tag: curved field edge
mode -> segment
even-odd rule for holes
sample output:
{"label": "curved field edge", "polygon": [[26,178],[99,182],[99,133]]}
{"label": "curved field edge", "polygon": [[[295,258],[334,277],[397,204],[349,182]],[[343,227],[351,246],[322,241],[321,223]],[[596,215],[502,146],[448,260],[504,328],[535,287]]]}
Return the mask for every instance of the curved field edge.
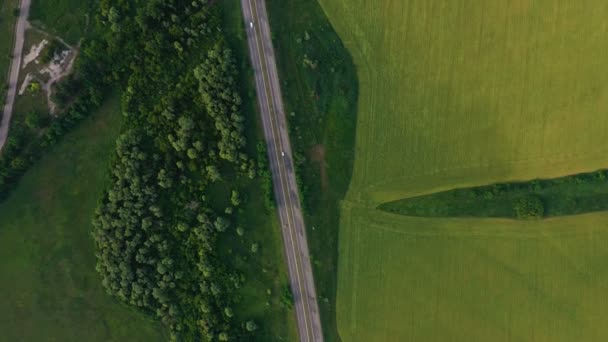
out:
{"label": "curved field edge", "polygon": [[416,341],[545,341],[601,340],[608,332],[600,322],[605,313],[605,302],[597,299],[608,289],[606,263],[608,252],[604,247],[608,240],[608,213],[598,213],[549,219],[541,221],[519,221],[500,219],[433,219],[408,217],[371,210],[345,203],[342,214],[343,223],[348,229],[342,231],[340,245],[338,296],[338,326],[342,339],[350,341],[412,340]]}
{"label": "curved field edge", "polygon": [[340,341],[336,325],[336,299],[338,232],[340,224],[340,201],[344,198],[350,183],[353,161],[358,98],[358,82],[356,69],[349,52],[343,44],[317,1],[303,0],[279,0],[267,2],[278,66],[289,123],[291,141],[297,166],[296,172],[300,188],[314,273],[325,341]]}
{"label": "curved field edge", "polygon": [[[549,178],[606,168],[606,119],[598,110],[606,107],[605,70],[596,65],[606,54],[593,40],[603,41],[607,32],[602,22],[607,6],[580,6],[559,2],[519,2],[497,3],[478,1],[402,1],[320,0],[323,8],[353,57],[361,79],[354,174],[341,214],[338,274],[338,329],[344,341],[400,340],[413,341],[547,341],[602,340],[607,334],[600,321],[605,315],[604,305],[597,300],[605,291],[605,212],[531,222],[494,219],[422,219],[389,214],[369,209],[387,201],[452,189],[509,181]],[[448,61],[479,61],[475,54],[495,42],[512,44],[512,49],[495,52],[472,69],[465,63],[453,69]],[[413,44],[397,45],[415,36],[424,37]],[[442,101],[456,92],[463,89],[455,101]],[[531,103],[530,114],[520,109]],[[460,39],[474,37],[478,31],[483,39]],[[463,76],[456,83],[449,75]],[[560,58],[565,64],[553,63]]]}
{"label": "curved field edge", "polygon": [[[549,1],[530,6],[473,1],[439,2],[385,0],[380,3],[355,0],[321,0],[322,6],[347,47],[353,55],[360,77],[360,106],[357,131],[357,152],[352,182],[347,198],[375,205],[392,200],[459,187],[475,186],[499,182],[554,177],[605,168],[608,162],[604,144],[607,120],[599,114],[606,105],[606,72],[597,68],[595,58],[605,54],[597,43],[605,37],[601,16],[608,10],[606,6],[580,8],[573,5],[560,6]],[[541,30],[545,22],[550,22],[552,30]]]}
{"label": "curved field edge", "polygon": [[107,180],[107,166],[121,123],[118,98],[114,97],[89,117],[28,171],[10,197],[0,205],[0,279],[3,295],[0,299],[0,329],[7,340],[49,340],[75,341],[85,339],[92,341],[126,340],[135,341],[159,341],[168,338],[159,324],[146,319],[140,314],[112,300],[102,288],[95,267],[94,249],[90,234],[90,221],[98,196]]}

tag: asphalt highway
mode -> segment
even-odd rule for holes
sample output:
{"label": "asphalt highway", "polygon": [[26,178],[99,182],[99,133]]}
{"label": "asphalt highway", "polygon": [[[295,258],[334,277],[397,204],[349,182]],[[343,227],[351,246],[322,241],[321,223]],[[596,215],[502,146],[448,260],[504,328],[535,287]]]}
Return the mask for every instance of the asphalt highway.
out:
{"label": "asphalt highway", "polygon": [[305,227],[300,205],[300,201],[286,119],[282,99],[265,2],[264,0],[241,0],[242,9],[246,28],[251,60],[253,66],[257,93],[267,146],[278,213],[282,229],[283,244],[288,267],[289,278],[294,297],[294,304],[300,340],[304,342],[315,341],[323,341],[323,337],[315,287],[309,254]]}

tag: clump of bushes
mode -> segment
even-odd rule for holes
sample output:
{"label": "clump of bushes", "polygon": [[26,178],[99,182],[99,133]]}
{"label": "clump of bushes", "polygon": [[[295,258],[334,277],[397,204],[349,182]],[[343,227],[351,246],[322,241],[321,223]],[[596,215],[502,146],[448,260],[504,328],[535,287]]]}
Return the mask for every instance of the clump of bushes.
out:
{"label": "clump of bushes", "polygon": [[514,202],[514,209],[517,219],[541,219],[544,215],[545,210],[544,205],[541,198],[535,195],[529,195],[518,199]]}
{"label": "clump of bushes", "polygon": [[56,39],[52,39],[50,42],[44,49],[40,55],[39,59],[43,64],[47,64],[51,62],[55,56],[57,54],[61,52],[64,48],[63,44]]}
{"label": "clump of bushes", "polygon": [[42,126],[43,122],[43,118],[41,114],[37,111],[33,110],[35,111],[31,111],[26,114],[24,122],[27,127],[32,130],[36,130],[40,128]]}

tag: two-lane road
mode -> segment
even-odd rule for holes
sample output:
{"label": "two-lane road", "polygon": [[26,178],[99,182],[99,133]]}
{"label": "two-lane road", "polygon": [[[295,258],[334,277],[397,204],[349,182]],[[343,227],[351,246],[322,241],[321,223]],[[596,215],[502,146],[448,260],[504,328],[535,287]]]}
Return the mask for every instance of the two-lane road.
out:
{"label": "two-lane road", "polygon": [[263,124],[279,217],[281,223],[284,248],[287,261],[291,287],[294,295],[294,302],[300,338],[303,342],[323,341],[323,337],[314,282],[309,253],[304,222],[300,206],[300,202],[288,132],[272,43],[266,8],[264,0],[241,0],[251,59],[254,70],[257,93]]}

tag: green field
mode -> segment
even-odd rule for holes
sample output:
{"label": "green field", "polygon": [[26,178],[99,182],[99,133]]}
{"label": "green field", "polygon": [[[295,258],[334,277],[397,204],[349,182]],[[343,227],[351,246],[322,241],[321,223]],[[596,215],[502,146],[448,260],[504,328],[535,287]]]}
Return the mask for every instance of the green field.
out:
{"label": "green field", "polygon": [[554,178],[608,167],[607,147],[608,69],[601,64],[608,52],[603,46],[608,34],[604,19],[608,13],[608,5],[602,2],[528,1],[490,2],[486,1],[356,0],[319,0],[354,60],[359,77],[359,96],[353,176],[340,218],[337,315],[339,332],[343,341],[598,341],[608,336],[600,321],[608,312],[600,297],[606,292],[606,254],[601,248],[606,242],[607,215],[602,213],[529,221],[500,219],[416,218],[391,214],[374,209],[382,203],[453,189],[521,180]]}
{"label": "green field", "polygon": [[108,162],[121,122],[118,101],[115,97],[70,134],[27,173],[11,196],[0,205],[0,289],[3,294],[0,298],[0,329],[3,339],[11,341],[83,341],[161,341],[167,338],[159,324],[149,321],[133,310],[120,304],[105,293],[95,268],[94,246],[91,236],[91,220],[97,199],[101,193],[108,169]]}
{"label": "green field", "polygon": [[92,27],[94,23],[92,11],[97,8],[96,1],[90,0],[33,0],[31,5],[29,20],[33,25],[60,37],[65,40],[68,44],[76,45],[81,38],[85,37]]}

